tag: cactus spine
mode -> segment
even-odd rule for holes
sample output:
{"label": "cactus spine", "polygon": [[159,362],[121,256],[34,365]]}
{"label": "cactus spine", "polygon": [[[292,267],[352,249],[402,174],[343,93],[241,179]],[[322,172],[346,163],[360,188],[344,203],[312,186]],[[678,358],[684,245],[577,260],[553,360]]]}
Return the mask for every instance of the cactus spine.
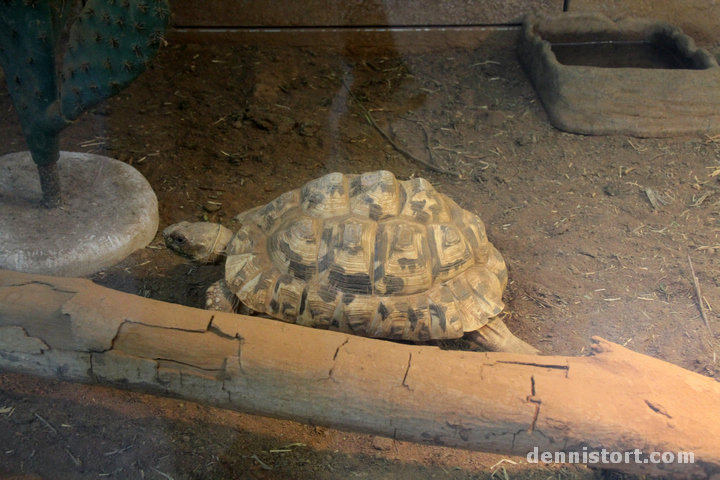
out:
{"label": "cactus spine", "polygon": [[65,52],[62,67],[58,73],[55,66],[55,50],[58,39],[71,10],[71,2],[67,0],[0,0],[0,62],[5,72],[6,81],[33,159],[38,167],[45,205],[53,207],[61,203],[58,168],[60,132],[87,110],[127,87],[149,64],[163,40],[169,17],[168,0],[87,0],[70,30],[70,36]]}

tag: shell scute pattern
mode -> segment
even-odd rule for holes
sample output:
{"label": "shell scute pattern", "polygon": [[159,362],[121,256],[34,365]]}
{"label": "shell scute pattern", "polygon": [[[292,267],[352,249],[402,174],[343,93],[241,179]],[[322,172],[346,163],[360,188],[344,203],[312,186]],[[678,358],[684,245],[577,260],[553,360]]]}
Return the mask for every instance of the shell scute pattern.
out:
{"label": "shell scute pattern", "polygon": [[329,218],[342,216],[350,213],[348,189],[347,180],[346,176],[339,173],[332,173],[319,178],[310,182],[300,189],[301,205],[302,209],[311,215],[320,218]]}
{"label": "shell scute pattern", "polygon": [[437,280],[443,281],[449,279],[466,270],[474,264],[473,259],[473,255],[460,227],[453,224],[435,224],[428,227],[431,232],[429,236],[430,240],[429,244],[433,261],[433,277]]}
{"label": "shell scute pattern", "polygon": [[248,224],[234,235],[226,248],[226,252],[228,256],[237,255],[247,253],[264,254],[266,251],[266,236],[254,225]]}
{"label": "shell scute pattern", "polygon": [[[245,283],[241,283],[239,288],[236,292],[236,294],[246,306],[253,310],[265,312],[270,302],[272,293],[275,285],[281,274],[274,268],[269,268],[250,279]],[[234,285],[228,284],[232,290]]]}
{"label": "shell scute pattern", "polygon": [[305,282],[296,278],[292,274],[286,273],[280,275],[275,283],[272,295],[268,304],[267,313],[271,315],[286,321],[295,322],[302,304],[301,299],[305,290],[306,286]]}
{"label": "shell scute pattern", "polygon": [[444,200],[426,179],[416,178],[403,183],[403,186],[406,192],[406,199],[400,213],[401,216],[411,219],[423,224],[434,223],[444,223],[450,221],[450,213],[445,205],[449,200],[446,196]]}
{"label": "shell scute pattern", "polygon": [[281,196],[265,206],[241,214],[238,218],[243,224],[227,247],[226,281],[231,290],[251,309],[265,312],[282,320],[308,326],[389,339],[423,340],[461,337],[464,332],[478,329],[503,309],[501,295],[507,281],[507,271],[501,255],[488,241],[482,221],[433,188],[426,180],[419,178],[401,182],[390,172],[379,171],[355,175],[329,174]]}
{"label": "shell scute pattern", "polygon": [[302,280],[307,281],[311,280],[317,273],[317,259],[320,246],[317,240],[317,233],[321,226],[319,221],[307,215],[300,214],[296,217],[291,217],[285,226],[277,229],[269,235],[267,242],[267,249],[269,257],[273,264],[280,266],[282,270],[287,272]]}
{"label": "shell scute pattern", "polygon": [[482,321],[483,317],[487,318],[493,316],[488,312],[484,311],[483,304],[476,296],[476,294],[465,276],[459,276],[448,281],[447,284],[454,298],[459,311],[460,311],[463,322],[463,328],[465,331],[478,329],[486,323]]}
{"label": "shell scute pattern", "polygon": [[319,328],[330,328],[337,307],[341,299],[341,294],[335,288],[325,285],[321,285],[316,289],[308,290],[305,305],[301,308],[303,312],[298,318],[297,324]]}
{"label": "shell scute pattern", "polygon": [[370,295],[373,291],[372,279],[370,275],[374,250],[373,245],[377,224],[371,220],[355,217],[339,220],[326,220],[321,238],[318,259],[318,272],[320,284],[329,284],[344,292],[356,294]]}
{"label": "shell scute pattern", "polygon": [[493,316],[498,315],[504,306],[500,299],[493,295],[493,292],[502,291],[500,280],[496,274],[489,270],[483,269],[472,269],[465,277],[468,283],[472,288],[476,302],[480,304],[483,311],[488,312]]}
{"label": "shell scute pattern", "polygon": [[268,234],[275,225],[278,220],[282,218],[286,218],[288,211],[300,205],[300,195],[298,191],[294,190],[284,194],[257,210],[252,217],[255,221],[255,223],[263,233]]}
{"label": "shell scute pattern", "polygon": [[449,287],[444,284],[440,288],[431,290],[428,294],[431,319],[431,332],[432,338],[456,338],[462,336],[464,332],[462,314]]}
{"label": "shell scute pattern", "polygon": [[500,293],[506,288],[508,280],[508,274],[506,265],[501,253],[490,244],[488,242],[490,252],[489,253],[489,257],[487,261],[484,265],[486,270],[493,273],[497,277],[500,282]]}
{"label": "shell scute pattern", "polygon": [[374,279],[375,293],[379,295],[411,295],[428,289],[432,284],[432,269],[430,252],[426,229],[421,225],[398,217],[387,221],[377,233],[375,245]]}
{"label": "shell scute pattern", "polygon": [[366,173],[361,175],[348,175],[350,190],[350,209],[353,214],[368,218],[374,221],[380,221],[398,215],[404,193],[399,184],[392,173],[384,171]]}
{"label": "shell scute pattern", "polygon": [[488,241],[484,225],[480,219],[475,215],[467,211],[463,210],[461,219],[458,224],[462,226],[465,238],[468,240],[471,250],[475,257],[476,264],[483,265],[488,261],[493,247]]}
{"label": "shell scute pattern", "polygon": [[230,289],[239,288],[243,285],[268,269],[270,264],[263,255],[252,253],[243,253],[229,256],[226,262],[225,269],[226,280]]}
{"label": "shell scute pattern", "polygon": [[351,333],[363,336],[368,336],[367,330],[370,322],[368,320],[374,313],[379,302],[376,298],[375,301],[358,302],[354,301],[356,297],[352,295],[343,294],[342,308],[342,312],[345,322]]}

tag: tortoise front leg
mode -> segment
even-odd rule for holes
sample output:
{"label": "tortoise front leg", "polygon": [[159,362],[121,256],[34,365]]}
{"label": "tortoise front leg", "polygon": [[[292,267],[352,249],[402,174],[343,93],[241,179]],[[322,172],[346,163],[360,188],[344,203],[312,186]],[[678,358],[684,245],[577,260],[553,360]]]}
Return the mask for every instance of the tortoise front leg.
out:
{"label": "tortoise front leg", "polygon": [[534,355],[541,354],[539,350],[523,341],[511,333],[507,326],[497,317],[492,319],[484,326],[478,330],[466,334],[467,339],[491,351],[499,352],[529,354]]}
{"label": "tortoise front leg", "polygon": [[205,308],[208,310],[219,311],[229,313],[237,313],[240,302],[237,297],[228,287],[224,279],[221,279],[209,286],[206,293],[206,304]]}
{"label": "tortoise front leg", "polygon": [[206,309],[209,310],[248,315],[254,315],[256,312],[250,309],[242,303],[234,293],[228,287],[224,279],[221,279],[209,286],[206,293]]}

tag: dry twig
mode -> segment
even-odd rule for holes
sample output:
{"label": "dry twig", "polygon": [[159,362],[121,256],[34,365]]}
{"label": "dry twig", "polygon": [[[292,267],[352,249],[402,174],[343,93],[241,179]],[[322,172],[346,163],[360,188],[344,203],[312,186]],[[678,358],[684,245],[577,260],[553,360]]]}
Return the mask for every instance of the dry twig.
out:
{"label": "dry twig", "polygon": [[41,416],[39,414],[35,413],[35,417],[42,421],[52,432],[56,434],[58,433],[56,429],[46,420]]}
{"label": "dry twig", "polygon": [[273,468],[269,465],[264,462],[255,454],[250,457],[251,459],[256,461],[263,469],[268,470],[272,470]]}
{"label": "dry twig", "polygon": [[664,199],[652,189],[648,187],[648,188],[644,189],[648,199],[652,205],[654,209],[659,210],[661,209],[662,205],[666,205],[668,202]]}
{"label": "dry twig", "polygon": [[153,467],[151,467],[151,469],[160,475],[168,479],[169,480],[173,480],[175,479],[171,476]]}
{"label": "dry twig", "polygon": [[82,465],[82,461],[77,457],[72,454],[69,449],[66,448],[65,450],[71,458],[73,462],[77,467],[81,467]]}
{"label": "dry twig", "polygon": [[687,255],[688,260],[693,281],[694,286],[701,315],[707,328],[711,335],[713,335],[709,322],[705,308],[703,302],[703,297],[701,293],[699,281],[695,274],[694,268],[692,262],[690,255]]}
{"label": "dry twig", "polygon": [[417,121],[416,121],[421,127],[425,135],[426,141],[426,148],[427,148],[430,159],[434,162],[436,161],[431,147],[430,144],[430,136],[428,130],[426,126],[423,122]]}
{"label": "dry twig", "polygon": [[360,102],[347,84],[343,78],[342,82],[344,86],[357,105],[362,109],[368,122],[372,126],[378,131],[381,135],[394,149],[408,158],[436,172],[456,177],[457,178],[461,178],[461,174],[447,170],[429,163],[415,156],[403,148],[391,139],[390,136],[379,127],[370,113]]}

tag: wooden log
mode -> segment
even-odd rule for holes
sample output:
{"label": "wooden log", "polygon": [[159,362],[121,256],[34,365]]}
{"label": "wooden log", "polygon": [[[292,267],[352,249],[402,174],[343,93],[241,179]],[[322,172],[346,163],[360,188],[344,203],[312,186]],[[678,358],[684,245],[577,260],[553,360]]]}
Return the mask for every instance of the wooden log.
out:
{"label": "wooden log", "polygon": [[[597,338],[592,357],[531,356],[512,354],[442,351],[433,347],[404,345],[312,329],[260,318],[218,313],[169,304],[106,289],[85,280],[36,276],[0,270],[0,370],[39,375],[63,380],[100,384],[175,397],[239,411],[357,432],[369,433],[413,442],[516,455],[530,454],[529,460],[556,461],[562,451],[567,459],[632,473],[709,479],[720,472],[720,384],[711,379]],[[679,451],[693,455],[693,463],[683,463]],[[674,462],[656,463],[671,457]]]}

